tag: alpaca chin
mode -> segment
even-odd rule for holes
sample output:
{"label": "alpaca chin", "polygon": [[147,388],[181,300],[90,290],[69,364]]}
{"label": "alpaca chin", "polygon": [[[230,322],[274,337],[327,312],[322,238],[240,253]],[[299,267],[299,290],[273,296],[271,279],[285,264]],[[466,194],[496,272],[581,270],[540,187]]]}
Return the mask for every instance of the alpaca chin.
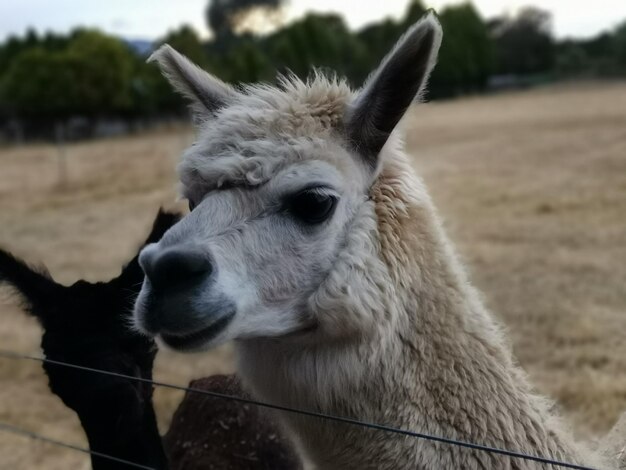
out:
{"label": "alpaca chin", "polygon": [[149,282],[145,282],[135,304],[133,319],[136,328],[141,332],[150,336],[159,338],[161,344],[170,349],[186,352],[202,351],[219,344],[225,340],[228,336],[227,332],[237,312],[237,306],[225,296],[205,295],[202,290],[195,286],[188,291],[184,290],[168,295],[153,292]]}
{"label": "alpaca chin", "polygon": [[225,331],[236,314],[236,310],[231,310],[230,312],[220,315],[220,318],[207,327],[197,331],[180,335],[174,335],[163,333],[159,334],[160,343],[163,344],[171,349],[183,352],[195,352],[204,351],[216,346],[223,342],[226,336]]}

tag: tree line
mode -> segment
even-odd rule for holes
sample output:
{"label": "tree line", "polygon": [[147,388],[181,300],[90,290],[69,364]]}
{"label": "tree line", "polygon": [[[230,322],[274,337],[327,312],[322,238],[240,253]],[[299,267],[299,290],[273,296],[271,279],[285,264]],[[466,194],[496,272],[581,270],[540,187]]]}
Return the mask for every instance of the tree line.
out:
{"label": "tree line", "polygon": [[[68,35],[27,33],[24,37],[12,37],[0,46],[0,117],[3,121],[18,120],[42,127],[77,116],[90,120],[113,116],[129,120],[168,115],[179,115],[183,109],[182,101],[173,94],[154,66],[145,62],[146,54],[123,40],[96,30],[78,28]],[[486,90],[491,77],[531,77],[612,76],[626,75],[626,20],[621,26],[590,39],[556,41],[552,34],[550,13],[529,6],[513,16],[484,19],[471,3],[447,6],[438,13],[445,33],[438,64],[431,81],[429,98],[439,98]],[[402,33],[427,11],[420,0],[411,0],[400,20],[387,19],[368,25],[357,31],[351,31],[340,15],[311,13],[301,19],[278,28],[272,34],[260,35],[249,32],[238,32],[232,21],[217,22],[225,14],[208,9],[207,21],[217,32],[211,41],[202,41],[191,27],[185,26],[170,32],[154,43],[154,47],[167,42],[198,64],[226,81],[237,83],[275,80],[277,72],[291,72],[305,78],[313,67],[333,70],[346,77],[355,86],[359,86]],[[280,2],[271,0],[272,7],[279,8]]]}

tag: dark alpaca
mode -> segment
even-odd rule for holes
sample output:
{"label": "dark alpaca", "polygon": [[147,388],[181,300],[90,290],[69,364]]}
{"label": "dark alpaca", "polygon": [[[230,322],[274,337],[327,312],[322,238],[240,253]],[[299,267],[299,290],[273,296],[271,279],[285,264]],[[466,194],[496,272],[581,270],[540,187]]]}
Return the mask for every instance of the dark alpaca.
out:
{"label": "dark alpaca", "polygon": [[[171,470],[297,470],[302,468],[297,456],[288,440],[281,434],[273,420],[268,417],[265,411],[253,405],[210,397],[202,394],[188,392],[174,414],[170,428],[163,439],[170,458]],[[235,375],[225,376],[219,375],[191,381],[190,388],[211,391],[227,395],[250,398]]]}
{"label": "dark alpaca", "polygon": [[[108,282],[92,283],[81,280],[68,287],[57,284],[44,270],[36,271],[4,250],[0,250],[0,280],[12,285],[21,295],[25,309],[38,319],[44,330],[41,345],[46,358],[143,378],[151,379],[156,347],[153,341],[129,329],[129,320],[134,300],[144,276],[135,257],[123,269],[120,275]],[[157,427],[152,401],[152,386],[144,383],[44,363],[43,367],[48,376],[51,391],[60,397],[67,406],[78,414],[92,450],[158,469],[167,469],[167,462]],[[145,244],[158,241],[166,230],[180,219],[178,215],[160,211]],[[92,455],[92,467],[97,470],[117,470],[128,466]]]}
{"label": "dark alpaca", "polygon": [[[0,250],[0,282],[13,286],[21,295],[26,310],[39,320],[44,330],[41,345],[46,358],[151,380],[156,347],[153,341],[128,329],[132,307],[144,277],[136,256],[123,268],[120,275],[108,282],[94,283],[79,281],[68,287],[58,284],[43,270],[35,270],[6,251]],[[271,422],[259,417],[257,409],[232,402],[220,402],[200,395],[188,394],[174,416],[173,423],[164,441],[172,470],[188,470],[212,468],[253,470],[270,468],[278,470],[299,468],[298,459]],[[157,469],[168,469],[166,453],[159,435],[152,402],[152,386],[148,384],[45,363],[43,367],[48,376],[50,389],[71,409],[77,413],[87,436],[91,450]],[[244,394],[236,377],[219,376],[194,382],[192,386],[210,391],[240,396]],[[180,216],[160,211],[145,244],[158,241],[166,230],[179,220]],[[114,470],[129,469],[128,465],[92,455],[92,465],[95,470]]]}

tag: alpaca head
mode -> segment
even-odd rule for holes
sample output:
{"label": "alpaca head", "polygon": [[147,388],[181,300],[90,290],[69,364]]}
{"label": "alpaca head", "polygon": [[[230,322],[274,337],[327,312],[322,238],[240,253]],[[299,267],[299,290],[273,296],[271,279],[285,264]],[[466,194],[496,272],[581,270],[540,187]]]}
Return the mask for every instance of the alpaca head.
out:
{"label": "alpaca head", "polygon": [[[161,337],[166,344],[181,350],[199,350],[227,340],[266,337],[299,338],[320,333],[320,304],[334,295],[328,279],[350,275],[350,268],[339,275],[337,268],[351,256],[355,266],[359,264],[358,254],[346,255],[347,246],[375,242],[355,240],[356,227],[376,219],[369,189],[376,180],[385,146],[391,146],[392,132],[414,99],[421,94],[434,63],[441,40],[440,25],[431,13],[411,28],[399,41],[359,92],[352,92],[344,81],[317,75],[304,84],[295,77],[282,78],[278,87],[250,86],[237,90],[196,67],[166,45],[152,55],[176,89],[189,99],[200,129],[198,141],[184,153],[179,169],[184,195],[190,202],[191,212],[158,243],[145,247],[139,258],[146,277],[135,307],[135,322],[141,330]],[[361,252],[375,247],[362,245]]]}
{"label": "alpaca head", "polygon": [[[35,270],[9,253],[0,249],[0,285],[6,284],[12,287],[19,293],[25,307],[41,324],[44,330],[41,345],[47,358],[150,379],[156,349],[153,341],[132,331],[129,319],[133,304],[144,276],[136,256],[125,266],[119,276],[107,282],[92,283],[80,280],[69,286],[64,286],[55,282],[45,271]],[[144,410],[137,402],[146,403],[152,395],[151,387],[123,379],[107,378],[47,363],[43,365],[48,375],[51,390],[63,399],[67,406],[79,412],[92,404],[90,400],[96,394],[109,393],[110,409],[101,409],[102,413],[113,412],[125,418],[119,422],[120,427],[136,418],[136,412]],[[179,220],[179,215],[160,211],[156,218],[146,243],[153,243],[159,240],[165,231]]]}

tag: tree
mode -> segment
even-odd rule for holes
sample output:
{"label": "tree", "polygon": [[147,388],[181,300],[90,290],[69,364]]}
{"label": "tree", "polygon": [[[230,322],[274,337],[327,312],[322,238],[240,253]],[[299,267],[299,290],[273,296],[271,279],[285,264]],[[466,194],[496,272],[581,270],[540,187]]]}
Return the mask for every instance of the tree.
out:
{"label": "tree", "polygon": [[441,11],[440,19],[444,33],[437,66],[434,71],[430,82],[431,95],[437,97],[454,95],[470,91],[478,91],[484,88],[493,69],[494,51],[487,25],[482,19],[475,8],[469,3],[450,6]]}
{"label": "tree", "polygon": [[44,119],[49,119],[59,117],[65,118],[76,109],[78,102],[74,90],[70,85],[75,78],[74,71],[75,65],[70,61],[68,56],[59,54],[51,54],[40,48],[33,48],[23,52],[13,60],[3,80],[2,94],[9,110],[14,114],[24,117]]}
{"label": "tree", "polygon": [[270,63],[269,58],[263,49],[260,41],[250,35],[238,38],[238,40],[231,45],[227,53],[221,59],[220,76],[225,80],[232,83],[249,83],[273,80],[275,73],[275,67]]}
{"label": "tree", "polygon": [[616,62],[622,71],[626,72],[626,20],[621,25],[616,28],[614,35],[614,50]]}
{"label": "tree", "polygon": [[400,29],[399,33],[401,34],[408,28],[417,22],[427,11],[423,4],[421,0],[411,0],[407,8],[405,13],[404,18],[400,24]]}
{"label": "tree", "polygon": [[380,22],[367,25],[357,33],[357,36],[367,51],[367,60],[369,64],[369,69],[372,70],[383,58],[387,52],[391,49],[402,33],[400,25],[391,19],[387,18]]}
{"label": "tree", "polygon": [[267,40],[267,47],[272,63],[280,70],[288,69],[300,77],[306,77],[313,67],[324,68],[329,68],[349,78],[355,83],[359,84],[364,79],[368,69],[366,50],[361,42],[347,28],[341,16],[330,14],[308,14],[304,18],[289,25],[277,32]]}
{"label": "tree", "polygon": [[71,85],[77,91],[81,104],[79,112],[89,116],[93,116],[127,111],[132,104],[131,95],[131,82],[133,67],[133,57],[128,47],[118,39],[93,30],[84,30],[75,33],[65,52],[76,65],[74,81]]}
{"label": "tree", "polygon": [[575,76],[589,71],[590,67],[590,59],[585,50],[581,45],[574,41],[567,41],[558,45],[555,62],[555,69],[559,74],[567,76]]}
{"label": "tree", "polygon": [[278,10],[283,4],[285,0],[210,0],[206,9],[206,19],[208,27],[212,30],[215,36],[218,41],[226,40],[235,35],[240,24],[245,23],[246,18],[251,14],[259,11],[266,16],[270,15]]}
{"label": "tree", "polygon": [[63,119],[73,114],[79,114],[90,117],[125,111],[132,106],[130,87],[133,59],[128,49],[119,41],[96,31],[80,30],[73,34],[65,49],[51,52],[41,47],[33,47],[25,50],[13,59],[2,82],[2,94],[7,105],[16,115],[39,119]]}
{"label": "tree", "polygon": [[498,18],[492,21],[492,33],[496,43],[497,73],[502,74],[534,74],[548,71],[553,68],[555,61],[555,47],[552,35],[552,18],[549,12],[533,7],[525,7],[514,17],[506,17]]}

